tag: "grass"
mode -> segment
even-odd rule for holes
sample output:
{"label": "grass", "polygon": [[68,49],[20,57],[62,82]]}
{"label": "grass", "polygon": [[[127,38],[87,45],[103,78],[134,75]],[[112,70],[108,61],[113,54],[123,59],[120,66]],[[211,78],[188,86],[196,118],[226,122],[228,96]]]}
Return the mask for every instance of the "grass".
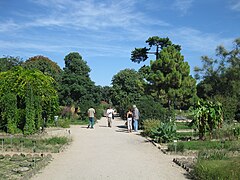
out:
{"label": "grass", "polygon": [[176,122],[177,130],[186,129],[191,129],[193,128],[189,126],[189,122]]}
{"label": "grass", "polygon": [[223,180],[227,179],[230,180],[234,180],[239,179],[240,175],[240,157],[232,157],[226,160],[202,160],[198,161],[194,169],[193,173],[196,178],[196,179],[215,180]]}
{"label": "grass", "polygon": [[17,138],[5,138],[4,141],[4,151],[13,151],[34,152],[50,152],[54,153],[59,152],[59,151],[62,147],[70,142],[70,139],[67,137],[54,137],[43,139],[36,139],[24,137],[21,137]]}
{"label": "grass", "polygon": [[185,149],[190,150],[196,150],[217,149],[228,149],[232,146],[234,146],[234,144],[238,144],[238,141],[223,141],[225,142],[217,141],[190,141],[186,142],[182,142],[184,145]]}

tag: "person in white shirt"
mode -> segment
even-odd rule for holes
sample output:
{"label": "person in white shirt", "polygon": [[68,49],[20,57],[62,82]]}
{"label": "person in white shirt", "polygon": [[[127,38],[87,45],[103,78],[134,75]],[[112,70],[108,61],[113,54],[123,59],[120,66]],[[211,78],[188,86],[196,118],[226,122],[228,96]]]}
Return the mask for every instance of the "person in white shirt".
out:
{"label": "person in white shirt", "polygon": [[108,127],[112,127],[112,120],[114,111],[110,106],[107,110],[107,117],[108,123]]}

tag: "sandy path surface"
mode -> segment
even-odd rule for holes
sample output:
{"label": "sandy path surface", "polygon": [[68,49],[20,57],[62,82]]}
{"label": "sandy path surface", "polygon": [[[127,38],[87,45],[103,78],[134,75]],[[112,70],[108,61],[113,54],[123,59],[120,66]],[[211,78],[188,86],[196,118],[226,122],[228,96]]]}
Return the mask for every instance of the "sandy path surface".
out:
{"label": "sandy path surface", "polygon": [[53,161],[38,174],[31,179],[36,180],[103,180],[107,179],[116,180],[176,180],[187,179],[184,175],[186,172],[181,168],[175,165],[172,161],[173,157],[164,154],[144,138],[136,133],[128,133],[123,125],[124,121],[117,118],[113,121],[113,128],[106,127],[107,123],[106,118],[102,118],[95,126],[94,129],[88,129],[84,126],[71,126],[71,135],[73,138],[73,143],[69,146],[67,150],[62,153],[55,155]]}

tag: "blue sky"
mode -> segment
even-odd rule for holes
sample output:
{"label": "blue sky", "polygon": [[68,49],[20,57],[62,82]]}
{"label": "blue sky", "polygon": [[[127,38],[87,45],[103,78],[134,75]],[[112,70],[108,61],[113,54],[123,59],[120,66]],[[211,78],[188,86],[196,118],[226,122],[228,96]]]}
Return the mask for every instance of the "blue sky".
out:
{"label": "blue sky", "polygon": [[[91,70],[90,74],[91,78],[96,84],[101,86],[110,85],[113,76],[121,70],[128,68],[138,69],[145,64],[149,65],[149,60],[143,63],[137,64],[130,61],[131,51],[136,47],[143,47],[148,45],[145,42],[150,36],[169,37],[174,44],[178,44],[182,46],[182,53],[190,66],[192,75],[194,67],[201,65],[201,55],[207,55],[214,58],[216,46],[223,45],[230,50],[233,46],[232,41],[240,36],[240,0],[20,0],[0,0],[0,57],[7,56],[18,56],[25,60],[33,56],[42,55],[47,57],[58,64],[62,69],[64,66],[64,57],[71,52],[79,52],[87,63]],[[150,60],[155,58],[150,56]]]}

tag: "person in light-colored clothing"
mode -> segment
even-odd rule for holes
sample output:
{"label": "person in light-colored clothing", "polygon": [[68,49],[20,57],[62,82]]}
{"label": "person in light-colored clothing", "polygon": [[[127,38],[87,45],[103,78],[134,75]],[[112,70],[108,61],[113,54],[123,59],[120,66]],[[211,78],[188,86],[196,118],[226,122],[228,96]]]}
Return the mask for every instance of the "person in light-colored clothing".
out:
{"label": "person in light-colored clothing", "polygon": [[138,130],[138,126],[139,116],[140,114],[138,109],[135,104],[134,106],[133,104],[133,110],[134,108],[133,113],[133,119],[134,123],[133,121],[134,127],[134,131],[137,132]]}
{"label": "person in light-colored clothing", "polygon": [[133,114],[130,108],[129,111],[127,113],[127,122],[128,132],[132,132],[132,124]]}
{"label": "person in light-colored clothing", "polygon": [[89,121],[88,129],[89,127],[92,128],[93,128],[94,122],[95,113],[95,109],[91,107],[91,108],[88,109],[88,113]]}
{"label": "person in light-colored clothing", "polygon": [[108,123],[108,127],[112,127],[112,120],[114,111],[110,106],[107,110],[107,117]]}

